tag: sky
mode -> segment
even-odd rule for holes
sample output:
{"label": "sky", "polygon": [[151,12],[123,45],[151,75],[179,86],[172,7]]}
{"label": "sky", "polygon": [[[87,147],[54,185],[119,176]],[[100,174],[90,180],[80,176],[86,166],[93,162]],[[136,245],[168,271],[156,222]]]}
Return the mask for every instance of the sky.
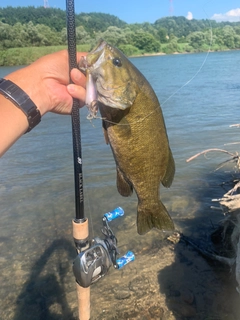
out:
{"label": "sky", "polygon": [[[240,0],[120,0],[116,1],[112,0],[75,0],[75,12],[78,13],[99,12],[111,14],[116,16],[127,23],[140,23],[147,22],[154,23],[157,19],[173,15],[174,16],[184,16],[189,19],[213,19],[217,21],[240,21]],[[34,7],[44,6],[44,2],[48,3],[48,7],[59,8],[65,11],[66,7],[66,1],[64,0],[0,0],[0,7],[13,6],[36,6]]]}

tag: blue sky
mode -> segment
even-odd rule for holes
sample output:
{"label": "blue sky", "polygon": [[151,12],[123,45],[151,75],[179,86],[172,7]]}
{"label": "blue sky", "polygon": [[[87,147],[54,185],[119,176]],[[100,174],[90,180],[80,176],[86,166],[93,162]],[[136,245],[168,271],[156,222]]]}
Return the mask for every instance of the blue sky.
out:
{"label": "blue sky", "polygon": [[[202,19],[212,18],[218,21],[240,21],[240,0],[120,0],[116,1],[112,0],[75,0],[75,9],[76,13],[85,12],[100,12],[112,14],[118,17],[122,20],[128,23],[143,22],[147,22],[154,23],[157,19],[171,15],[178,16],[184,16],[189,18]],[[34,6],[38,7],[44,5],[44,0],[0,0],[0,7],[11,6]],[[46,0],[50,7],[65,9],[66,5],[66,0]]]}

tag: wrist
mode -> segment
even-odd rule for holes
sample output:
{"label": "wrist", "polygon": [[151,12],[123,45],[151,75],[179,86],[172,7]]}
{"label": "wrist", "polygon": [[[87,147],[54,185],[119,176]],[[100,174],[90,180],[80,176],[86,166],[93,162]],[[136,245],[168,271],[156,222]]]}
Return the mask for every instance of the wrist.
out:
{"label": "wrist", "polygon": [[21,89],[20,87],[10,80],[9,79],[7,80],[3,78],[0,78],[0,94],[2,95],[24,113],[27,119],[28,123],[28,129],[25,131],[27,132],[31,131],[41,120],[41,116],[40,112],[34,103],[26,93],[26,92]]}
{"label": "wrist", "polygon": [[[30,72],[27,70],[31,68],[31,66],[29,66],[22,69],[20,69],[10,74],[5,77],[4,78],[11,81],[19,87],[26,93],[36,106],[42,116],[48,111],[46,107],[48,105],[45,100],[45,96],[43,96],[39,93],[43,92],[42,87],[42,83],[41,79],[36,76],[36,74],[35,73],[32,77]],[[33,80],[34,78],[34,82],[33,84]]]}

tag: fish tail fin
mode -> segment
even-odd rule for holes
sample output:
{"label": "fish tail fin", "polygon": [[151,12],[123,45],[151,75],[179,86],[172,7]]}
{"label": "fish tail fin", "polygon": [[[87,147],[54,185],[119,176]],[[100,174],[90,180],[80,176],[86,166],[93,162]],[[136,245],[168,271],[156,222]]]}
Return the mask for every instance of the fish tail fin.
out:
{"label": "fish tail fin", "polygon": [[174,224],[171,218],[162,202],[160,200],[156,203],[155,203],[151,206],[146,207],[143,203],[138,205],[137,226],[137,230],[140,235],[142,235],[146,233],[152,229],[153,228],[157,228],[161,230],[174,230]]}

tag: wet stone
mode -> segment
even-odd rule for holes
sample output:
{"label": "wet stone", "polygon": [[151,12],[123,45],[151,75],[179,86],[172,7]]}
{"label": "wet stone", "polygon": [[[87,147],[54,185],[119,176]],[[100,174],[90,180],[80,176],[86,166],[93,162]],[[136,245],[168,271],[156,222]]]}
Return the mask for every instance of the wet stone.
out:
{"label": "wet stone", "polygon": [[188,318],[195,317],[197,313],[195,306],[189,305],[180,301],[171,301],[171,308],[173,311],[173,312],[182,317]]}
{"label": "wet stone", "polygon": [[107,312],[103,311],[96,319],[97,320],[107,320],[105,319],[113,320],[117,320],[119,319],[117,315],[113,314],[113,312]]}
{"label": "wet stone", "polygon": [[146,294],[149,290],[149,280],[147,278],[143,277],[137,277],[131,281],[129,285],[129,289],[137,294],[138,298]]}
{"label": "wet stone", "polygon": [[117,288],[113,289],[114,295],[114,297],[118,300],[128,299],[131,295],[129,288],[125,287],[120,287],[118,286]]}
{"label": "wet stone", "polygon": [[192,304],[194,301],[194,296],[192,292],[190,290],[186,289],[182,289],[181,292],[181,298],[184,302],[188,304]]}
{"label": "wet stone", "polygon": [[181,294],[180,291],[173,288],[170,288],[169,290],[168,297],[180,297]]}
{"label": "wet stone", "polygon": [[162,308],[158,306],[152,306],[148,309],[150,316],[151,314],[152,319],[156,319],[161,320],[163,319],[164,312],[163,308]]}

